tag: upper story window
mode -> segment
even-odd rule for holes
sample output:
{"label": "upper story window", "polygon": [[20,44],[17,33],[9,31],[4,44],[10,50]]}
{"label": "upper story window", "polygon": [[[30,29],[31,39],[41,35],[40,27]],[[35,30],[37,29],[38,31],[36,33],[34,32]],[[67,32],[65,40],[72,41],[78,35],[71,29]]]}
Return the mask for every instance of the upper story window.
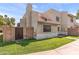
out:
{"label": "upper story window", "polygon": [[73,18],[71,18],[71,22],[73,22]]}
{"label": "upper story window", "polygon": [[51,25],[43,25],[43,32],[51,32]]}
{"label": "upper story window", "polygon": [[56,16],[56,21],[60,22],[59,21],[59,17],[57,16]]}

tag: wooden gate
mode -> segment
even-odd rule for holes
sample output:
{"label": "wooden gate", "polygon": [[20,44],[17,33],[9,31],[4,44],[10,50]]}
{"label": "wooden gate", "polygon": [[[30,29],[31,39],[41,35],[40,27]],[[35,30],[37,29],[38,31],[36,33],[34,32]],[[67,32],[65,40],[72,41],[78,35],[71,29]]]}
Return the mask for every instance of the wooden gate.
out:
{"label": "wooden gate", "polygon": [[23,39],[23,28],[21,27],[16,27],[15,30],[15,40]]}

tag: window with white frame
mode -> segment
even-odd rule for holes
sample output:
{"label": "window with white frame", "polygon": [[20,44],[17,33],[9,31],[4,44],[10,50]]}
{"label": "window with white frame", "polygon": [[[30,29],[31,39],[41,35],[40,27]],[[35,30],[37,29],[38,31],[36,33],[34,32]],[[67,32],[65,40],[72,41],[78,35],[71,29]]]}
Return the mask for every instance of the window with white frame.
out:
{"label": "window with white frame", "polygon": [[51,32],[51,25],[43,25],[43,32]]}

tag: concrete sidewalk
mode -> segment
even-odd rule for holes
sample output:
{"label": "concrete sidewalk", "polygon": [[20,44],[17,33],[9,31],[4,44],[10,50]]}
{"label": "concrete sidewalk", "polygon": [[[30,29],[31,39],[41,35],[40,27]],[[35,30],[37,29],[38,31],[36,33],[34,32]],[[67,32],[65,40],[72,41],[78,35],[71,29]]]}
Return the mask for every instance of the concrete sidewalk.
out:
{"label": "concrete sidewalk", "polygon": [[30,55],[78,55],[79,53],[79,39],[75,41],[65,45],[53,50],[46,51],[40,52],[29,54]]}

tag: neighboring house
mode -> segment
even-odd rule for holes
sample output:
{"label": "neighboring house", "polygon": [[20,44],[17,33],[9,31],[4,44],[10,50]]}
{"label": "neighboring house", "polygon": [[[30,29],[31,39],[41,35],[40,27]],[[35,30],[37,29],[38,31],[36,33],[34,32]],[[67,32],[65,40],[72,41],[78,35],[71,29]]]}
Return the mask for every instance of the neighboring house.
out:
{"label": "neighboring house", "polygon": [[46,38],[55,37],[59,35],[57,34],[63,34],[67,35],[67,32],[68,28],[75,27],[76,19],[77,18],[73,15],[69,14],[66,12],[60,12],[56,10],[52,9],[49,9],[49,10],[42,13],[32,10],[32,5],[30,4],[28,4],[26,11],[23,17],[20,21],[20,27],[33,27],[34,29],[34,33],[33,37],[37,39],[41,39]]}

